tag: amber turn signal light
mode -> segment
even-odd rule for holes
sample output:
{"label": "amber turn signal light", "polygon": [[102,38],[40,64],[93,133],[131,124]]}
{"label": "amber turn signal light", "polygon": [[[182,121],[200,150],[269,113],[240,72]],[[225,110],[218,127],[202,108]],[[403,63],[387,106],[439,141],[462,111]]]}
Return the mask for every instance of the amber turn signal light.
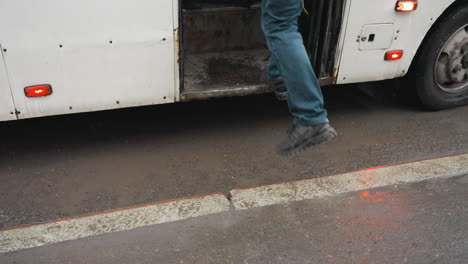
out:
{"label": "amber turn signal light", "polygon": [[52,89],[51,85],[47,84],[43,85],[39,85],[29,86],[25,88],[24,89],[24,90],[26,97],[39,97],[46,96],[52,94]]}
{"label": "amber turn signal light", "polygon": [[403,50],[396,50],[394,51],[390,51],[385,54],[385,60],[390,61],[398,60],[402,58],[404,53]]}
{"label": "amber turn signal light", "polygon": [[406,1],[398,1],[396,5],[396,9],[395,10],[399,12],[411,12],[416,10],[418,6],[418,1],[410,1],[404,0]]}

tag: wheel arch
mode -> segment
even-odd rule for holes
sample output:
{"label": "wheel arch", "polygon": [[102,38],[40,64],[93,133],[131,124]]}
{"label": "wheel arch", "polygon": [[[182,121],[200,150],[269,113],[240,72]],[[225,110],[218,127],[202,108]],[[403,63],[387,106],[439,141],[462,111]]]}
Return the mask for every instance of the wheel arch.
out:
{"label": "wheel arch", "polygon": [[417,50],[411,61],[410,68],[409,66],[408,73],[411,73],[415,63],[420,55],[421,52],[425,44],[428,40],[431,35],[440,23],[459,7],[464,5],[468,5],[468,0],[456,0],[446,7],[444,11],[440,14],[432,25],[428,29],[424,37],[419,45]]}

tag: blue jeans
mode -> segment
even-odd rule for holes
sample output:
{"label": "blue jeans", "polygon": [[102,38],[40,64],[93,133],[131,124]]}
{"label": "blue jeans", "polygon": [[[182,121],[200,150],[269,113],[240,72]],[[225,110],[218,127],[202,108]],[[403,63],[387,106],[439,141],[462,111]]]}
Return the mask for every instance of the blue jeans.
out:
{"label": "blue jeans", "polygon": [[301,34],[298,31],[298,19],[302,12],[302,0],[262,0],[262,26],[270,53],[270,58],[267,64],[267,75],[272,79],[283,79],[288,89],[288,103],[290,112],[292,115],[296,124],[309,125],[314,125],[323,123],[328,121],[321,89],[305,48]]}

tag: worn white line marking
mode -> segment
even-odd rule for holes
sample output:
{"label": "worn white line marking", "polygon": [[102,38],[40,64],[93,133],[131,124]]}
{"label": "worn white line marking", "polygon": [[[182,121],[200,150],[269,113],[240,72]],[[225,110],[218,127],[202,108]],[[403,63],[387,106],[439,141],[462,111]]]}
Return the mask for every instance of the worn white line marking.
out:
{"label": "worn white line marking", "polygon": [[21,227],[15,229],[0,231],[0,253],[8,252],[82,238],[108,233],[129,230],[145,226],[163,223],[228,211],[230,206],[229,202],[223,194],[214,194],[210,195],[178,200],[173,201],[117,211],[61,220],[53,222],[36,225]]}
{"label": "worn white line marking", "polygon": [[468,173],[468,154],[453,156],[420,161],[404,164],[378,168],[325,177],[286,183],[276,184],[247,189],[238,189],[231,191],[231,200],[235,209],[246,209],[317,198],[321,198],[349,192],[358,191],[402,183],[416,182],[441,177],[446,177],[464,174]]}

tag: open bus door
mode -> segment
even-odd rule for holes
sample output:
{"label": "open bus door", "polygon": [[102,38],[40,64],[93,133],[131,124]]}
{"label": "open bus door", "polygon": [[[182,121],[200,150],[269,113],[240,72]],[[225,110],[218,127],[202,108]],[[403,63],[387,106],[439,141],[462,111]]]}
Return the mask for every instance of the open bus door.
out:
{"label": "open bus door", "polygon": [[[221,1],[205,0],[181,0],[181,23],[182,33],[181,37],[182,65],[181,100],[188,100],[267,92],[268,88],[260,80],[268,54],[260,23],[261,19],[261,1],[249,0],[225,0]],[[305,2],[306,8],[311,11],[311,16],[303,15],[300,20],[300,29],[311,60],[321,84],[326,85],[335,83],[338,44],[343,20],[344,0],[315,0]]]}

